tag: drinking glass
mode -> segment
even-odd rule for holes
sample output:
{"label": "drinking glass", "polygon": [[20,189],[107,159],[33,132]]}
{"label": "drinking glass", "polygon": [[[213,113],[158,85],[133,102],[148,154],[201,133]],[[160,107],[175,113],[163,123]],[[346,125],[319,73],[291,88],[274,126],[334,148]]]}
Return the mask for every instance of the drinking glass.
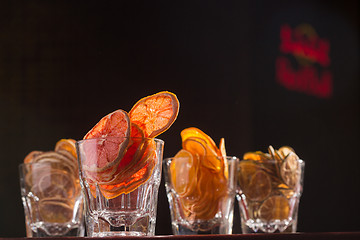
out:
{"label": "drinking glass", "polygon": [[243,233],[262,233],[285,232],[296,232],[297,226],[298,210],[300,197],[303,189],[303,184],[304,168],[305,164],[303,160],[297,158],[290,154],[285,160],[274,159],[248,160],[241,160],[239,166],[238,174],[239,186],[237,197],[239,205],[241,218],[241,227]]}
{"label": "drinking glass", "polygon": [[[173,233],[176,235],[216,234],[231,234],[233,225],[233,210],[236,191],[236,183],[238,158],[234,157],[226,157],[225,171],[216,173],[204,167],[199,167],[203,170],[198,170],[193,173],[189,169],[188,163],[180,163],[177,167],[184,167],[184,170],[176,171],[186,178],[182,178],[172,176],[172,171],[174,158],[170,158],[164,159],[163,165],[164,169],[165,183],[170,209]],[[186,194],[182,193],[176,191],[174,185],[176,180],[180,186],[184,179],[192,185],[187,187]]]}
{"label": "drinking glass", "polygon": [[85,216],[86,228],[88,236],[93,237],[122,236],[153,236],[155,232],[158,191],[161,179],[161,167],[164,143],[161,139],[145,138],[123,138],[108,137],[104,138],[100,138],[81,140],[76,143],[79,163],[80,175],[80,180],[85,201],[85,208],[86,212]]}
{"label": "drinking glass", "polygon": [[83,204],[78,176],[65,165],[48,158],[48,162],[28,163],[24,163],[19,165],[20,175],[20,183],[22,200],[24,208],[27,237],[50,237],[73,236],[84,236],[83,215]]}

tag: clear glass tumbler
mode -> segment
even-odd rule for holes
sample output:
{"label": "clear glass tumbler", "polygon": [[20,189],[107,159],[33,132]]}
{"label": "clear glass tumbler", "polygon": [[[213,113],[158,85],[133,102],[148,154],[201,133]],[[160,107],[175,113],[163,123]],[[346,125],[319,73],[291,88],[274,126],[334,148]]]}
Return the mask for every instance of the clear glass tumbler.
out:
{"label": "clear glass tumbler", "polygon": [[70,171],[67,165],[54,161],[50,157],[47,162],[31,163],[24,163],[19,165],[20,175],[20,183],[22,200],[24,208],[27,237],[52,237],[75,236],[84,236],[83,211],[83,204],[78,174],[74,174],[74,171]]}
{"label": "clear glass tumbler", "polygon": [[122,236],[153,236],[155,233],[156,215],[158,195],[158,191],[161,179],[161,168],[164,142],[160,139],[146,138],[121,138],[108,137],[82,140],[76,143],[79,163],[81,184],[85,201],[85,206],[86,214],[85,218],[87,235],[91,237]]}
{"label": "clear glass tumbler", "polygon": [[[204,166],[196,165],[191,166],[186,162],[182,163],[178,162],[176,167],[183,167],[184,170],[173,171],[171,168],[176,166],[171,164],[175,158],[170,158],[164,159],[163,165],[164,169],[165,183],[170,209],[173,233],[176,235],[216,234],[231,234],[233,225],[233,210],[236,191],[237,179],[237,170],[238,158],[234,157],[227,157],[226,166],[227,170],[221,173],[216,171],[216,173]],[[183,181],[190,183],[182,193],[175,191],[174,184],[182,185]],[[172,172],[176,172],[182,176],[172,176]]]}
{"label": "clear glass tumbler", "polygon": [[298,159],[291,154],[283,160],[279,158],[274,159],[242,160],[240,161],[238,173],[239,187],[237,197],[239,205],[241,218],[241,227],[243,233],[262,233],[285,232],[296,232],[297,224],[299,201],[302,193],[303,185],[304,168],[305,164],[303,160]]}

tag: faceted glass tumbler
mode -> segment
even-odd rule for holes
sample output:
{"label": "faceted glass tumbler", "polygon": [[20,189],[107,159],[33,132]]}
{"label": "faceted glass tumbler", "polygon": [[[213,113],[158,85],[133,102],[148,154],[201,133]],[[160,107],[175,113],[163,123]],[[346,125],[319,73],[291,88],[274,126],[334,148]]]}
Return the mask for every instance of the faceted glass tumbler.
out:
{"label": "faceted glass tumbler", "polygon": [[[237,174],[236,175],[238,158],[234,157],[227,157],[227,173],[213,173],[210,171],[194,171],[198,173],[191,174],[190,172],[182,171],[182,175],[193,176],[191,177],[186,177],[191,185],[187,195],[181,194],[175,190],[172,180],[171,164],[174,158],[170,158],[164,159],[163,167],[164,169],[165,183],[170,209],[172,224],[172,230],[175,235],[219,234],[231,234],[233,225],[233,210],[236,192]],[[184,169],[189,167],[183,165]],[[179,180],[181,185],[181,180]]]}
{"label": "faceted glass tumbler", "polygon": [[78,175],[68,169],[66,165],[55,162],[48,159],[50,161],[38,163],[24,163],[19,165],[20,175],[20,183],[22,200],[24,208],[27,237],[52,237],[75,236],[84,236],[83,209],[83,203]]}
{"label": "faceted glass tumbler", "polygon": [[239,184],[237,196],[240,210],[241,220],[242,233],[262,233],[285,232],[296,232],[297,227],[298,211],[299,203],[303,188],[303,184],[304,168],[305,164],[303,160],[292,158],[289,157],[279,164],[279,161],[273,160],[241,160],[239,164],[238,176]]}
{"label": "faceted glass tumbler", "polygon": [[[81,140],[76,143],[79,163],[81,184],[85,201],[85,208],[86,212],[85,217],[87,235],[91,237],[124,236],[153,236],[155,231],[158,191],[161,179],[161,169],[164,143],[161,139],[145,138],[120,138],[107,137],[101,138]],[[123,144],[126,141],[125,147],[119,146],[119,143]]]}

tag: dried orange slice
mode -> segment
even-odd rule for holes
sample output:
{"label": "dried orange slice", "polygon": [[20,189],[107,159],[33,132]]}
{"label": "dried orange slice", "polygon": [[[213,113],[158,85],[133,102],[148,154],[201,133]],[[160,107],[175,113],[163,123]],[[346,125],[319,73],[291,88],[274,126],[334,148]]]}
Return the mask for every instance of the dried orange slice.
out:
{"label": "dried orange slice", "polygon": [[209,147],[209,148],[215,152],[215,154],[220,155],[220,152],[212,138],[199,129],[194,127],[189,127],[191,128],[187,128],[181,131],[181,135],[182,141],[185,141],[187,138],[194,137],[200,138],[204,140]]}
{"label": "dried orange slice", "polygon": [[223,163],[224,163],[223,167],[224,171],[223,170],[225,179],[228,179],[228,164],[226,151],[225,144],[225,139],[223,138],[220,139],[219,148],[220,152],[223,159]]}
{"label": "dried orange slice", "polygon": [[59,152],[65,151],[71,153],[71,154],[76,160],[77,156],[75,142],[77,142],[73,139],[62,139],[58,141],[55,146],[55,151],[61,151]]}
{"label": "dried orange slice", "polygon": [[183,143],[182,142],[183,149],[187,150],[193,154],[194,155],[199,155],[201,160],[201,164],[210,169],[211,169],[216,172],[220,172],[223,166],[222,158],[220,154],[219,156],[219,151],[215,145],[216,148],[214,149],[208,145],[206,140],[204,138],[187,135],[187,136],[182,139]]}
{"label": "dried orange slice", "polygon": [[62,198],[66,198],[71,199],[76,193],[76,191],[77,187],[74,178],[73,180],[73,176],[66,172],[59,170],[53,169],[45,175],[42,176],[39,181],[37,186],[40,192],[43,197]]}
{"label": "dried orange slice", "polygon": [[281,166],[280,170],[281,176],[285,184],[289,186],[291,188],[295,188],[299,183],[300,176],[301,174],[300,163],[297,155],[292,152],[290,153],[289,153]]}
{"label": "dried orange slice", "polygon": [[35,151],[37,150],[30,152],[24,159],[24,163],[29,163],[33,161],[34,159],[35,158],[44,152],[40,151]]}
{"label": "dried orange slice", "polygon": [[194,159],[192,155],[189,151],[182,149],[175,156],[172,161],[170,165],[171,182],[174,189],[179,196],[183,196],[192,191],[196,185],[197,174],[196,170],[196,165]]}
{"label": "dried orange slice", "polygon": [[83,151],[81,151],[87,155],[81,159],[84,159],[83,165],[83,169],[86,171],[99,172],[103,171],[117,164],[121,159],[124,154],[126,149],[128,145],[130,133],[130,120],[128,115],[125,111],[121,110],[117,110],[102,118],[85,136],[84,139],[102,138],[109,137],[114,137],[110,140],[104,140],[102,144],[98,141],[89,142],[83,145]]}
{"label": "dried orange slice", "polygon": [[272,189],[271,185],[271,181],[270,178],[267,173],[266,173],[262,170],[257,170],[253,176],[252,176],[248,186],[244,189],[245,191],[246,189],[245,194],[250,200],[255,201],[262,201],[267,198],[270,194]]}
{"label": "dried orange slice", "polygon": [[281,159],[285,159],[290,153],[294,153],[295,155],[295,153],[294,149],[288,146],[282,146],[278,151],[280,155],[283,158]]}
{"label": "dried orange slice", "polygon": [[73,216],[73,209],[72,205],[69,200],[65,199],[60,199],[56,198],[54,199],[46,199],[40,200],[39,205],[39,212],[41,217],[44,222],[61,223],[65,223],[71,221],[71,220]]}
{"label": "dried orange slice", "polygon": [[145,137],[152,138],[157,136],[168,129],[173,123],[176,119],[179,111],[179,102],[175,94],[170,92],[164,91],[143,98],[136,103],[130,111],[129,114],[131,121],[139,126],[144,131]]}
{"label": "dried orange slice", "polygon": [[281,220],[288,219],[290,210],[290,207],[288,201],[285,197],[276,195],[270,197],[263,202],[259,209],[259,217],[267,221],[274,220]]}
{"label": "dried orange slice", "polygon": [[242,190],[246,192],[246,190],[249,185],[252,178],[256,172],[260,169],[259,165],[254,163],[254,162],[247,160],[242,160],[244,161],[240,161],[239,165],[238,178],[239,185]]}

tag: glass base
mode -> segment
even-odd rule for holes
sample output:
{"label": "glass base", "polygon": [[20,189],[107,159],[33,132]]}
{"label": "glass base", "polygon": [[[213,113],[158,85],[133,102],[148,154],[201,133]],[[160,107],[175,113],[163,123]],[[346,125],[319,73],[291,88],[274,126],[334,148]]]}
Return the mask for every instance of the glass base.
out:
{"label": "glass base", "polygon": [[177,222],[173,222],[172,225],[173,233],[176,235],[192,235],[211,234],[231,234],[232,232],[232,226],[229,225],[224,223],[221,224],[221,221],[217,220],[219,221],[209,220],[211,221],[197,221],[190,224],[191,223]]}
{"label": "glass base", "polygon": [[65,237],[76,236],[83,237],[84,235],[84,230],[83,226],[79,227],[79,225],[71,225],[53,224],[38,222],[40,223],[32,224],[30,227],[31,231],[28,232],[32,235],[26,237]]}
{"label": "glass base", "polygon": [[112,231],[110,232],[106,232],[94,233],[93,232],[92,237],[109,237],[126,236],[145,236],[147,235],[142,232],[128,231]]}
{"label": "glass base", "polygon": [[132,222],[126,222],[118,223],[116,227],[112,225],[108,222],[103,219],[98,219],[96,220],[90,216],[86,216],[87,224],[86,223],[87,231],[87,236],[92,237],[104,237],[127,236],[154,236],[155,232],[155,225],[156,219],[146,215],[143,217],[139,217]]}
{"label": "glass base", "polygon": [[259,219],[253,220],[252,219],[245,221],[243,219],[241,223],[242,233],[271,233],[292,232],[296,232],[296,224],[294,221],[290,220],[276,220],[268,222],[264,222]]}

